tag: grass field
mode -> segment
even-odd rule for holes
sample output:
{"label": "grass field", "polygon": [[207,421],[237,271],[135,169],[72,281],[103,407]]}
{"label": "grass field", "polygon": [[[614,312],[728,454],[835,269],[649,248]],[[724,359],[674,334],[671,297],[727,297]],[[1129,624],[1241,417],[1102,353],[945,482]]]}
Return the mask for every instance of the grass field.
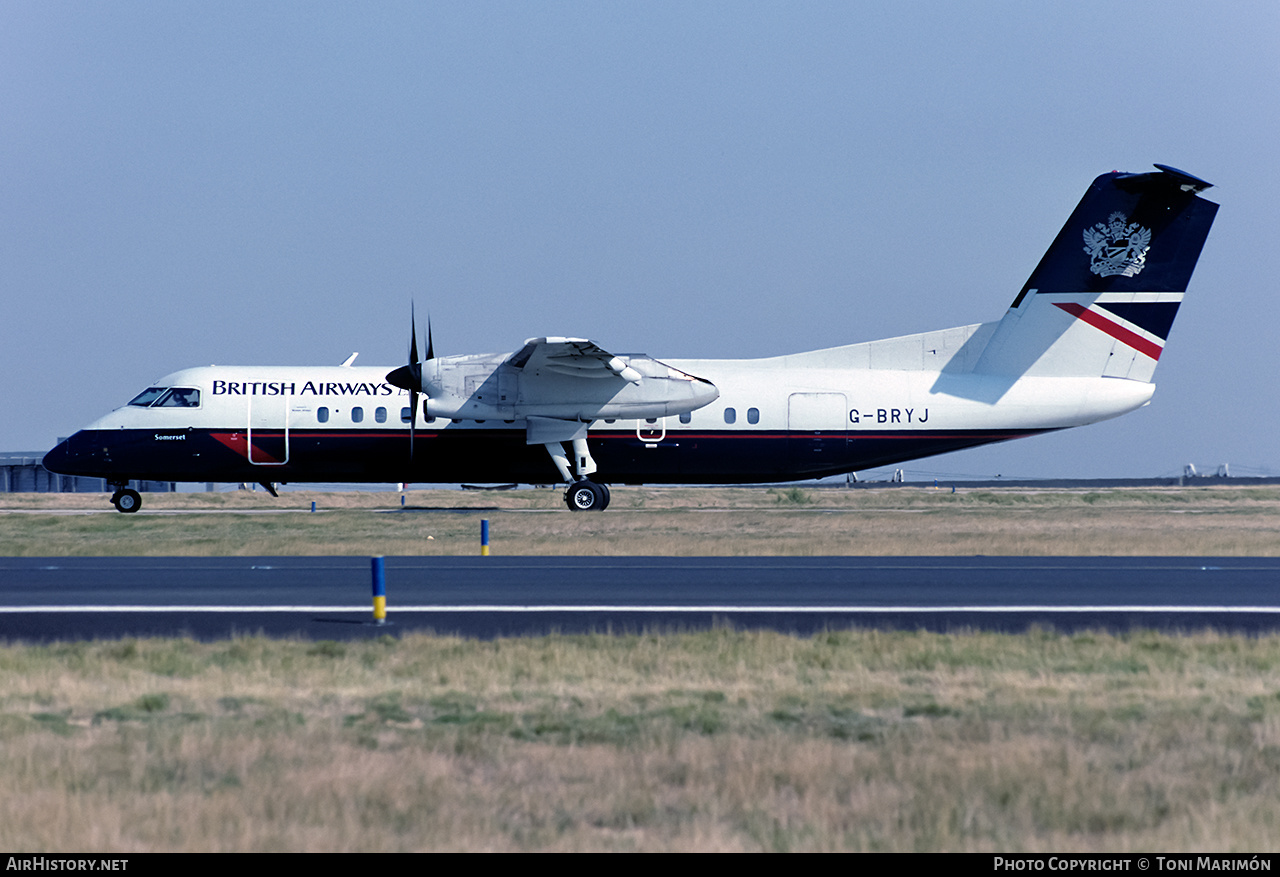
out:
{"label": "grass field", "polygon": [[[1280,837],[1280,637],[1228,637],[1209,632],[1163,635],[830,632],[806,638],[771,633],[716,631],[469,641],[436,635],[352,642],[146,640],[0,647],[0,846],[34,852],[499,850],[1274,851]],[[141,515],[79,513],[105,507],[104,496],[0,496],[0,554],[13,555],[469,554],[478,552],[479,518],[490,519],[494,554],[825,555],[987,554],[1270,555],[1280,550],[1280,488],[1071,491],[616,488],[612,508],[603,514],[570,514],[555,491],[411,492],[401,513],[398,494],[154,494]]]}
{"label": "grass field", "polygon": [[243,639],[213,643],[172,640],[5,647],[0,656],[0,846],[34,852],[175,850],[725,850],[1270,851],[1280,838],[1280,637],[1028,634],[1024,635],[840,632],[807,638],[720,630],[666,635],[553,637],[480,642],[421,636],[344,644]]}
{"label": "grass field", "polygon": [[409,491],[404,512],[397,493],[285,493],[278,499],[252,492],[146,495],[142,514],[75,514],[79,511],[110,509],[104,495],[0,494],[0,554],[11,556],[184,555],[404,555],[477,553],[480,517],[489,519],[493,553],[509,555],[1017,555],[1215,555],[1274,556],[1280,552],[1280,487],[1075,490],[977,490],[793,488],[665,488],[617,487],[610,508],[602,513],[570,513],[557,490],[491,491]]}

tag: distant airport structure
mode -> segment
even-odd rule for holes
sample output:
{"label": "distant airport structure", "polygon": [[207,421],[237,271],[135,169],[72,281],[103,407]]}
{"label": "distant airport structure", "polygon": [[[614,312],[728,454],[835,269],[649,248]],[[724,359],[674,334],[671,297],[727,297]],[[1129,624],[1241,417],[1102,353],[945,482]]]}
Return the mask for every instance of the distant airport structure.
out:
{"label": "distant airport structure", "polygon": [[1231,476],[1220,473],[1141,478],[971,478],[938,478],[926,480],[908,480],[904,478],[888,478],[879,480],[851,481],[842,486],[857,489],[898,488],[924,488],[951,489],[958,486],[967,489],[1000,488],[1051,489],[1088,489],[1162,487],[1259,486],[1280,484],[1280,476]]}
{"label": "distant airport structure", "polygon": [[[105,493],[114,490],[104,478],[58,474],[47,471],[41,462],[45,452],[0,452],[0,493]],[[130,487],[140,492],[159,493],[176,491],[176,484],[172,482],[135,480],[130,482]]]}

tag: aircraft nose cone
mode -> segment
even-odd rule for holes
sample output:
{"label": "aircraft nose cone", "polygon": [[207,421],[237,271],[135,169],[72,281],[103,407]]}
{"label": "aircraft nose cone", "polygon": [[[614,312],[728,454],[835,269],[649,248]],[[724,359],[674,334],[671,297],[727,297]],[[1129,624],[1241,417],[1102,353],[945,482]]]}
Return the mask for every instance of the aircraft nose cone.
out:
{"label": "aircraft nose cone", "polygon": [[83,434],[79,432],[64,440],[46,454],[42,460],[43,467],[50,472],[63,475],[102,475],[93,471],[95,461],[98,461],[98,455],[89,449],[88,440]]}
{"label": "aircraft nose cone", "polygon": [[46,454],[42,460],[42,464],[45,469],[56,474],[70,474],[69,469],[70,458],[69,445],[70,439],[61,442]]}

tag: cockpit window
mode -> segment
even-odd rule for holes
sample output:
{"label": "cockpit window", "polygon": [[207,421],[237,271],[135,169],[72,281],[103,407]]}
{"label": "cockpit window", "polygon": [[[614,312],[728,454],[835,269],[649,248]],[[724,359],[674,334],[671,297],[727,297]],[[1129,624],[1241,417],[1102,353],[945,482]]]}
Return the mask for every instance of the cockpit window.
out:
{"label": "cockpit window", "polygon": [[128,403],[131,406],[144,407],[148,407],[168,389],[163,387],[151,387],[140,394]]}
{"label": "cockpit window", "polygon": [[173,388],[154,405],[154,407],[200,407],[200,393],[198,389],[192,388]]}
{"label": "cockpit window", "polygon": [[153,387],[147,389],[129,402],[129,406],[142,407],[173,407],[188,408],[200,406],[200,391],[195,388],[175,388]]}

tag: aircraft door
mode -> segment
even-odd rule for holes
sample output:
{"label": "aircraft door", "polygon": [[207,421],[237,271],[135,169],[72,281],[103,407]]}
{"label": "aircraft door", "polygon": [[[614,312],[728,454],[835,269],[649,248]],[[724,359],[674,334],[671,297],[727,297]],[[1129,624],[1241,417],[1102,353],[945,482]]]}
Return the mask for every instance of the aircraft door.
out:
{"label": "aircraft door", "polygon": [[289,462],[289,423],[290,397],[283,394],[277,397],[264,397],[246,396],[247,442],[246,455],[250,464],[268,466],[282,466]]}
{"label": "aircraft door", "polygon": [[847,433],[846,420],[847,412],[845,395],[841,393],[793,393],[788,398],[788,453],[793,471],[797,473],[815,472],[840,466],[845,456]]}

